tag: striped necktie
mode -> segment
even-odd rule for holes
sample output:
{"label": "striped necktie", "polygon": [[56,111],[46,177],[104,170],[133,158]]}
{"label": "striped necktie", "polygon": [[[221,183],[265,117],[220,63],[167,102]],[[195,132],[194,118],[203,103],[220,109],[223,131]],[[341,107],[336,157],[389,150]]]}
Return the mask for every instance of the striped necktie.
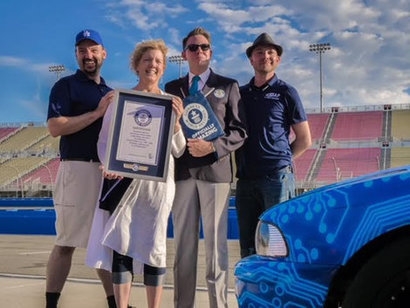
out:
{"label": "striped necktie", "polygon": [[196,76],[193,77],[191,83],[191,87],[189,89],[189,94],[192,95],[199,91],[198,82],[199,84],[200,77],[196,75]]}

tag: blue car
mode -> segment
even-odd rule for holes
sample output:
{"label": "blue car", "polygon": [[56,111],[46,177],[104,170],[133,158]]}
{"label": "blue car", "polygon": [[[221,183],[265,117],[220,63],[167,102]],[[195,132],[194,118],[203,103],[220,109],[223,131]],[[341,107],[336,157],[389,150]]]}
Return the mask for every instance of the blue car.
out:
{"label": "blue car", "polygon": [[266,307],[352,307],[356,308],[379,307],[410,307],[410,165],[381,171],[316,189],[273,207],[261,215],[255,237],[257,254],[242,259],[235,266],[236,295],[239,307],[253,308]]}

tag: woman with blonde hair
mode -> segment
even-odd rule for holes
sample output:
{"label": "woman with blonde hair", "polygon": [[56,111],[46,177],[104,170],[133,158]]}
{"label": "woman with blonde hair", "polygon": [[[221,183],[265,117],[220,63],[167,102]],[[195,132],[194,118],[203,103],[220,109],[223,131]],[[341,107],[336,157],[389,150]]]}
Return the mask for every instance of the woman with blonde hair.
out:
{"label": "woman with blonde hair", "polygon": [[[118,205],[111,215],[107,212],[98,208],[94,219],[87,257],[87,266],[109,269],[112,273],[116,303],[118,308],[127,308],[134,274],[144,274],[148,306],[152,308],[160,307],[161,296],[166,269],[166,249],[167,225],[175,193],[174,172],[174,157],[180,157],[185,149],[185,138],[182,132],[179,120],[183,112],[183,104],[180,98],[172,97],[172,105],[176,118],[166,181],[164,182],[141,179],[133,179]],[[166,66],[166,56],[168,49],[162,40],[150,40],[137,44],[131,57],[131,68],[136,74],[139,80],[133,90],[141,91],[156,94],[166,94],[159,88],[159,83],[164,73]],[[98,145],[100,160],[104,162],[108,136],[108,130],[112,112],[112,107],[106,112],[99,138]],[[117,178],[116,174],[103,172],[105,178]]]}

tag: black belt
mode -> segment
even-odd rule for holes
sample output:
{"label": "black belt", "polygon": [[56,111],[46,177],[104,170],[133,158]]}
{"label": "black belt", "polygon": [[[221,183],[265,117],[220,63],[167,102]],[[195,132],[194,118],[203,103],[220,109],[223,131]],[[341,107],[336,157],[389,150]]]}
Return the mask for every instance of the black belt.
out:
{"label": "black belt", "polygon": [[290,165],[289,165],[271,171],[266,174],[266,176],[273,176],[278,174],[289,173],[293,173],[293,167]]}
{"label": "black belt", "polygon": [[99,160],[87,158],[60,158],[60,161],[73,161],[90,162],[100,162]]}
{"label": "black belt", "polygon": [[252,180],[256,180],[263,179],[267,177],[274,177],[278,175],[279,174],[289,174],[293,173],[293,168],[291,165],[287,165],[289,166],[282,167],[278,169],[273,170],[264,174],[249,176],[244,176],[240,177],[241,179]]}
{"label": "black belt", "polygon": [[268,176],[277,176],[279,174],[289,174],[293,173],[293,167],[290,165],[283,167],[272,171],[265,175]]}

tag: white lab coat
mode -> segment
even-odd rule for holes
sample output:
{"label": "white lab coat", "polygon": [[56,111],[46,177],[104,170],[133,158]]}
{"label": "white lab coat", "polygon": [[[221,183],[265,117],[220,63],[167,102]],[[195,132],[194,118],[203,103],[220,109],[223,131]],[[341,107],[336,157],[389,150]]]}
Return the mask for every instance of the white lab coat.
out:
{"label": "white lab coat", "polygon": [[[128,255],[134,259],[134,273],[142,273],[143,264],[159,267],[166,267],[166,244],[168,219],[170,214],[175,193],[174,170],[174,157],[180,157],[184,152],[186,145],[185,138],[181,130],[173,135],[169,165],[166,181],[162,182],[140,179],[134,179],[111,217],[108,211],[102,210],[97,204],[87,250],[86,263],[90,267],[101,268],[111,271],[112,261],[112,249],[123,255]],[[105,153],[112,110],[111,104],[106,112],[98,143],[98,150],[101,161],[105,160]]]}

